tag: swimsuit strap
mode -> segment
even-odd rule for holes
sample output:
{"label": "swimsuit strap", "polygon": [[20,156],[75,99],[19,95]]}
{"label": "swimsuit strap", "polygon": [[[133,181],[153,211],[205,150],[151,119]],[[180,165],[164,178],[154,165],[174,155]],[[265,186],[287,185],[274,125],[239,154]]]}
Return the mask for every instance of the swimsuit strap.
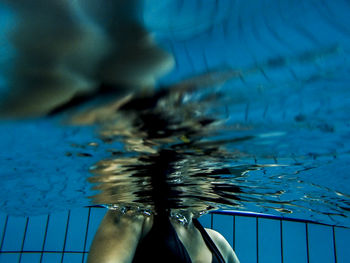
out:
{"label": "swimsuit strap", "polygon": [[225,263],[225,261],[222,255],[217,247],[209,235],[197,219],[192,219],[194,225],[200,232],[207,246],[212,253],[213,257],[212,258],[212,263]]}

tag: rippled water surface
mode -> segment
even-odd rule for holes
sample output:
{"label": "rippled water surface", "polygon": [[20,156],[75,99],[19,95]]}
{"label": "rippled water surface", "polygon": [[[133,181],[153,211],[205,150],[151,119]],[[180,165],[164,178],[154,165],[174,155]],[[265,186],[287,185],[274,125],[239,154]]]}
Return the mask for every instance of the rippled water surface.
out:
{"label": "rippled water surface", "polygon": [[25,215],[47,213],[58,210],[88,205],[105,205],[150,212],[158,209],[187,210],[200,212],[212,209],[230,209],[258,212],[314,220],[325,223],[350,226],[350,87],[350,49],[350,27],[346,22],[350,4],[346,1],[307,1],[281,1],[230,1],[207,1],[207,7],[198,1],[166,1],[160,5],[146,4],[145,24],[155,33],[160,44],[175,56],[176,64],[174,70],[160,80],[155,91],[136,92],[122,97],[111,94],[98,94],[79,104],[61,106],[44,118],[21,121],[2,121],[0,128],[0,163],[1,171],[0,199],[2,211],[10,214]]}
{"label": "rippled water surface", "polygon": [[[90,170],[95,175],[88,179],[100,193],[92,197],[93,203],[115,205],[133,209],[156,210],[160,208],[170,208],[177,212],[187,208],[196,212],[217,208],[252,210],[267,213],[293,214],[302,217],[307,214],[318,220],[327,219],[336,222],[347,215],[349,208],[349,196],[326,185],[319,185],[311,180],[305,180],[304,176],[322,167],[336,163],[339,158],[346,158],[347,154],[328,149],[329,145],[319,145],[320,153],[302,152],[297,155],[286,150],[300,145],[289,138],[308,131],[310,137],[320,132],[331,133],[326,128],[332,124],[323,124],[317,127],[303,127],[301,117],[296,115],[293,121],[276,122],[272,121],[259,123],[234,120],[228,108],[243,102],[234,97],[226,97],[223,90],[234,88],[233,79],[244,76],[245,73],[227,72],[214,72],[192,79],[141,98],[130,98],[118,104],[118,109],[109,116],[103,115],[101,123],[96,116],[94,121],[100,123],[100,133],[101,139],[112,146],[114,142],[123,142],[125,152],[111,150],[111,156],[96,163]],[[72,118],[74,122],[85,121],[94,111],[87,111]],[[310,54],[311,57],[325,54]],[[251,74],[257,70],[247,70]]]}

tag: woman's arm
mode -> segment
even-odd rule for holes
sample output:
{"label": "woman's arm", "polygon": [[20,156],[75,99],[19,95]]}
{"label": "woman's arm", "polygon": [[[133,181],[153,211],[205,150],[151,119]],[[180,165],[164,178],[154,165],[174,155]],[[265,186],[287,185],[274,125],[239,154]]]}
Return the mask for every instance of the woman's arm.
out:
{"label": "woman's arm", "polygon": [[208,228],[205,229],[221,253],[224,258],[226,263],[239,263],[239,260],[237,256],[230,245],[224,237],[219,233],[218,232],[211,229],[207,229]]}
{"label": "woman's arm", "polygon": [[88,258],[88,263],[127,263],[132,262],[135,251],[141,236],[145,217],[141,215],[132,215],[134,216],[121,215],[115,211],[109,210],[102,221],[100,226],[95,235]]}

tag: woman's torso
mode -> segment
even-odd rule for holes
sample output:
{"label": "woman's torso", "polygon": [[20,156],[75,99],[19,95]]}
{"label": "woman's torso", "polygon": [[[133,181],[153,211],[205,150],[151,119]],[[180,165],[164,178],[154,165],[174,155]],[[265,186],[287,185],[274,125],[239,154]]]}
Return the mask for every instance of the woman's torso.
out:
{"label": "woman's torso", "polygon": [[178,263],[182,262],[187,263],[204,262],[224,263],[223,258],[216,246],[204,229],[196,219],[192,220],[192,222],[186,225],[181,224],[169,219],[167,216],[157,217],[152,218],[148,218],[144,221],[142,237],[137,247],[134,258],[133,263],[144,262],[161,262]]}

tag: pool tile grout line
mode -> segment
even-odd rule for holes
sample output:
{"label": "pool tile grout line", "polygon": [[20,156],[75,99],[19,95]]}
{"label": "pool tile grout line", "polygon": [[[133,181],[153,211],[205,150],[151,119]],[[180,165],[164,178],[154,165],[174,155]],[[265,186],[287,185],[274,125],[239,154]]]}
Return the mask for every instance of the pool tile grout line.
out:
{"label": "pool tile grout line", "polygon": [[[87,242],[88,233],[90,221],[91,212],[91,208],[89,208],[88,211],[88,215],[85,234],[84,244],[83,251],[86,252],[86,248]],[[86,254],[83,254],[82,261],[82,263],[84,263],[85,255]]]}
{"label": "pool tile grout line", "polygon": [[0,252],[2,252],[2,251],[4,240],[6,233],[8,221],[9,216],[7,214],[3,230],[3,234],[2,232],[3,235],[1,241],[0,248]]}
{"label": "pool tile grout line", "polygon": [[19,260],[18,262],[20,263],[21,262],[24,246],[25,241],[27,233],[27,232],[29,221],[29,217],[26,217],[26,223],[24,232],[22,240],[21,248],[20,257],[19,255]]}
{"label": "pool tile grout line", "polygon": [[69,225],[70,218],[70,214],[71,212],[69,209],[68,214],[66,226],[65,236],[64,241],[62,253],[61,259],[61,263],[63,263],[64,257],[65,252],[66,252],[65,250],[67,238]]}
{"label": "pool tile grout line", "polygon": [[46,225],[44,237],[43,241],[41,254],[40,259],[40,263],[42,263],[44,250],[45,248],[46,241],[47,237],[47,233],[50,220],[50,214],[48,214],[46,222]]}

